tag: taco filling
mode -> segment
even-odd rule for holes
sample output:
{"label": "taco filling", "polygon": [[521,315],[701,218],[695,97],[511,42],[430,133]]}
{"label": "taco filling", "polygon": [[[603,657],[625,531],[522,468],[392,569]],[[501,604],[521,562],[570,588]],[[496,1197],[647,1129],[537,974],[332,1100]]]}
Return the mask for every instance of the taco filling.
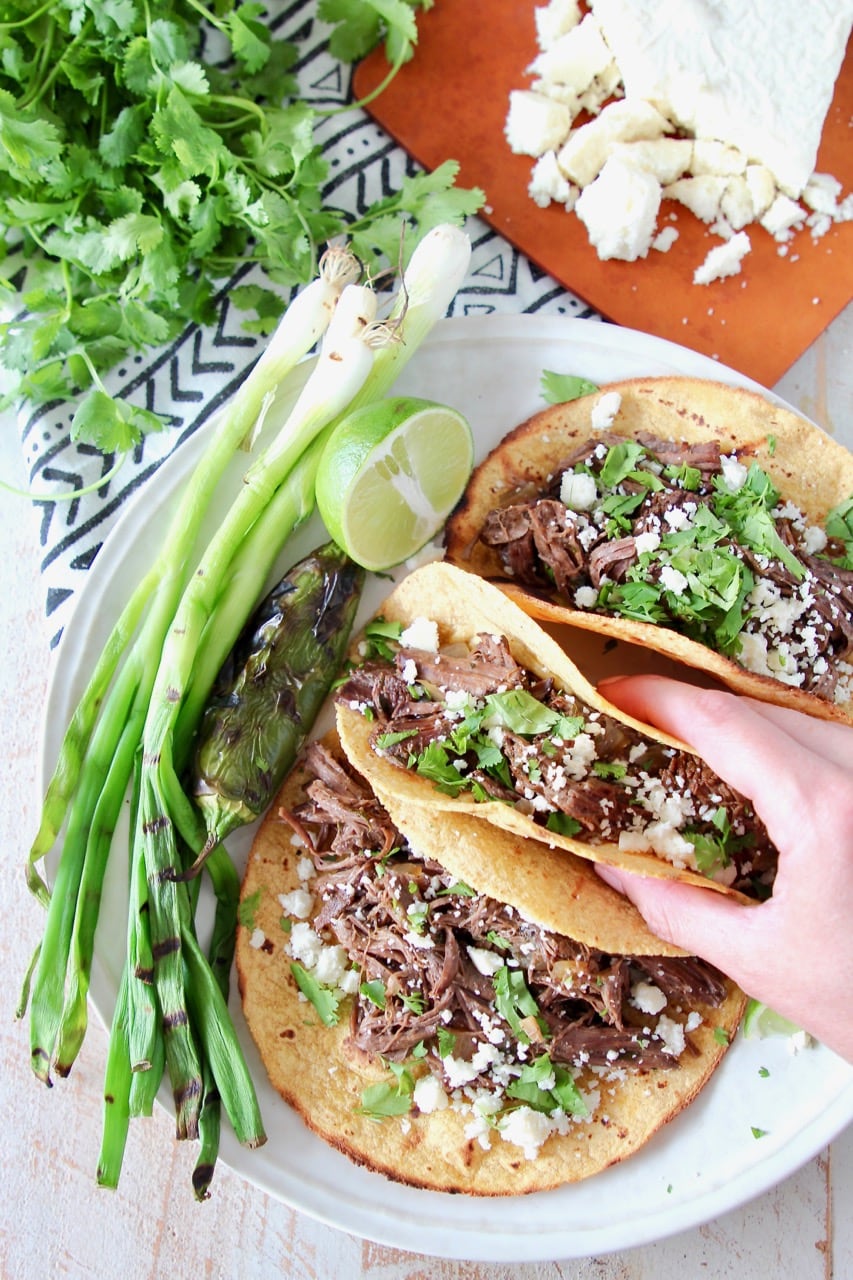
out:
{"label": "taco filling", "polygon": [[523,492],[487,514],[479,535],[483,544],[495,551],[507,577],[571,607],[666,626],[730,658],[751,672],[771,677],[831,702],[853,701],[853,497],[830,512],[823,526],[812,524],[792,502],[784,502],[767,472],[743,452],[722,452],[718,442],[671,441],[640,433],[632,440],[607,432],[590,437],[563,461],[543,492]]}
{"label": "taco filling", "polygon": [[359,1113],[373,1120],[454,1110],[463,1120],[465,1137],[487,1150],[500,1138],[533,1159],[547,1139],[593,1118],[604,1092],[621,1086],[626,1074],[677,1070],[682,1059],[695,1060],[701,1051],[690,1038],[730,996],[723,978],[707,964],[692,957],[610,955],[539,927],[510,906],[476,892],[409,845],[360,775],[318,742],[307,750],[302,799],[278,815],[294,829],[299,855],[299,888],[281,896],[291,973],[305,998],[328,1027],[348,1020],[347,1053],[364,1054],[385,1073],[361,1093]]}
{"label": "taco filling", "polygon": [[340,708],[368,719],[370,747],[375,754],[417,775],[446,797],[467,794],[476,803],[497,801],[523,813],[537,827],[574,842],[579,851],[600,847],[651,854],[756,899],[771,892],[778,852],[749,802],[688,751],[653,738],[519,664],[505,636],[480,632],[469,643],[440,647],[438,625],[422,617],[408,624],[375,622],[365,633],[362,658],[335,694]]}

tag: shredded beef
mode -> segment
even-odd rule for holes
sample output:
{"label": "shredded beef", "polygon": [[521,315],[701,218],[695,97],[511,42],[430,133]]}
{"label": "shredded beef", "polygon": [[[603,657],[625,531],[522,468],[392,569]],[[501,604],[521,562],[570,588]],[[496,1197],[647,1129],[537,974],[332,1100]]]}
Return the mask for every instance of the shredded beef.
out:
{"label": "shredded beef", "polygon": [[[559,465],[543,496],[521,491],[513,496],[512,504],[488,513],[478,537],[496,552],[506,575],[522,585],[574,605],[577,588],[590,587],[598,592],[604,582],[622,584],[637,559],[636,539],[649,531],[659,532],[668,513],[680,508],[689,514],[712,493],[712,481],[722,468],[718,442],[690,444],[640,434],[636,439],[662,467],[690,467],[701,473],[698,489],[693,492],[659,478],[660,488],[647,489],[629,476],[620,484],[624,494],[644,494],[631,519],[631,532],[610,536],[586,514],[569,509],[558,499],[563,472],[584,461],[593,466],[600,444],[616,444],[620,438],[609,434],[585,443]],[[780,516],[774,522],[782,542],[810,575],[814,598],[804,624],[809,628],[810,661],[802,666],[803,689],[832,702],[838,685],[837,663],[853,656],[853,572],[832,562],[844,553],[843,545],[830,541],[824,557],[807,553],[790,519]],[[775,585],[784,600],[793,597],[801,587],[801,576],[780,560],[756,553],[753,549],[733,541],[726,544],[759,578]],[[688,625],[676,610],[666,614],[666,624],[704,644],[713,643],[705,627]],[[652,566],[649,579],[657,580],[656,566]],[[669,608],[664,597],[658,607]]]}
{"label": "shredded beef", "polygon": [[[697,959],[612,956],[541,928],[497,900],[467,891],[437,864],[414,855],[358,775],[315,743],[308,752],[306,799],[286,816],[308,834],[317,874],[311,885],[318,907],[312,926],[344,947],[364,982],[382,981],[385,995],[383,1008],[362,995],[353,1002],[350,1029],[353,1045],[372,1055],[403,1060],[419,1045],[437,1062],[440,1032],[452,1035],[452,1057],[469,1062],[499,1025],[511,1041],[514,1035],[495,1007],[495,977],[480,971],[470,951],[487,951],[521,973],[540,1013],[522,1020],[534,1047],[541,1043],[555,1063],[612,1065],[617,1059],[639,1069],[676,1067],[677,1060],[654,1034],[654,1019],[644,1014],[640,1029],[630,1005],[631,977],[653,981],[682,1012],[699,1004],[716,1008],[725,998],[726,989],[718,973]],[[428,923],[419,924],[409,908],[424,912]],[[376,856],[380,840],[386,856]],[[489,1085],[485,1071],[477,1081]]]}

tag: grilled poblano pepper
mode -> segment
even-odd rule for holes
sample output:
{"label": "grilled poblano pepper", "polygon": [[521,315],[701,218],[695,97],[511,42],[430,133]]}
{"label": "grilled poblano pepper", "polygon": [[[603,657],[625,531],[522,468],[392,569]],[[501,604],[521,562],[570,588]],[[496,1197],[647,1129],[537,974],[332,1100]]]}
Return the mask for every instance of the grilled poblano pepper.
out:
{"label": "grilled poblano pepper", "polygon": [[192,789],[208,828],[207,852],[232,831],[258,817],[267,809],[305,740],[341,667],[364,582],[364,571],[331,541],[297,563],[263,600],[243,630],[219,676],[200,724]]}

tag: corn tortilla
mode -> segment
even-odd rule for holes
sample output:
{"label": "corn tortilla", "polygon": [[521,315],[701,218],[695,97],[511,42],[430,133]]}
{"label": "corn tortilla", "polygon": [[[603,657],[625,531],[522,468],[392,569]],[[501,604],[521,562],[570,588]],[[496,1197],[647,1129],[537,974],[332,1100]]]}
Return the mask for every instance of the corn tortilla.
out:
{"label": "corn tortilla", "polygon": [[[783,499],[796,505],[813,524],[823,525],[829,510],[853,495],[853,454],[812,423],[755,392],[705,380],[665,377],[627,380],[610,384],[598,393],[544,409],[511,431],[476,469],[445,533],[446,554],[449,561],[494,581],[506,577],[497,552],[477,539],[489,511],[507,504],[517,489],[542,490],[574,449],[596,436],[590,420],[591,407],[603,392],[618,392],[622,401],[610,431],[629,440],[639,433],[692,443],[719,441],[722,452],[743,451],[769,475]],[[573,608],[506,580],[499,585],[524,609],[544,621],[564,623],[642,645],[717,678],[735,691],[827,719],[853,723],[853,701],[834,703],[769,676],[749,671],[733,660],[663,625]]]}
{"label": "corn tortilla", "polygon": [[[539,624],[501,590],[480,576],[443,562],[434,562],[410,573],[381,605],[382,617],[408,625],[421,616],[437,621],[442,645],[465,643],[480,632],[505,636],[517,663],[540,676],[553,679],[558,688],[571,693],[590,706],[631,727],[652,740],[695,755],[691,748],[677,739],[626,714],[603,697],[588,680],[566,652]],[[401,811],[424,804],[448,814],[467,815],[552,848],[565,850],[588,860],[610,864],[635,873],[679,880],[750,901],[742,893],[688,868],[679,868],[654,852],[620,849],[616,843],[592,844],[545,828],[514,806],[495,800],[476,800],[469,790],[449,796],[424,778],[375,752],[369,742],[373,725],[360,711],[338,703],[336,710],[337,728],[345,751],[380,796],[393,796]]]}
{"label": "corn tortilla", "polygon": [[[296,867],[305,850],[294,844],[292,828],[277,816],[280,806],[292,811],[302,795],[305,776],[298,766],[286,781],[278,799],[259,828],[249,858],[241,895],[243,911],[237,938],[236,961],[244,1014],[272,1085],[316,1134],[357,1164],[414,1187],[484,1196],[527,1194],[587,1178],[628,1157],[693,1100],[716,1069],[742,1016],[746,997],[730,982],[724,1004],[712,1010],[689,1038],[696,1052],[685,1051],[676,1068],[614,1073],[613,1080],[595,1080],[601,1101],[590,1117],[573,1123],[567,1134],[550,1136],[532,1160],[516,1145],[496,1139],[487,1150],[465,1132],[467,1117],[450,1108],[423,1115],[415,1109],[404,1120],[392,1116],[378,1123],[358,1113],[363,1089],[388,1077],[387,1070],[350,1044],[346,1009],[337,1026],[326,1027],[300,994],[290,972],[278,898],[301,885]],[[496,861],[505,863],[507,885],[519,851],[505,853],[503,836],[471,818],[439,815],[433,823],[421,825],[422,810],[410,816],[413,848],[423,843],[425,853],[448,849],[460,833],[469,852],[490,834],[497,838],[491,846]],[[473,858],[463,863],[474,875],[482,863]],[[588,867],[585,878],[598,879]]]}

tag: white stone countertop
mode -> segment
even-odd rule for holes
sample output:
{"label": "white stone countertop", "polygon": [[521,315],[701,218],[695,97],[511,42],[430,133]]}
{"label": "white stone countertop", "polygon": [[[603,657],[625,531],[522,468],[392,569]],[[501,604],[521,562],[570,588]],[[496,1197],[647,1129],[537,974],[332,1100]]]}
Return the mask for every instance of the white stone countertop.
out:
{"label": "white stone countertop", "polygon": [[[0,568],[0,625],[2,629],[0,791],[0,971],[3,975],[0,1015],[0,1106],[3,1118],[3,1192],[0,1201],[0,1276],[15,1280],[36,1276],[107,1280],[116,1277],[272,1277],[326,1280],[451,1280],[691,1280],[695,1277],[772,1277],[811,1280],[853,1277],[853,1127],[777,1187],[706,1225],[642,1247],[590,1258],[523,1264],[456,1262],[430,1256],[428,1238],[420,1255],[365,1242],[309,1218],[264,1193],[224,1166],[217,1170],[212,1199],[199,1207],[189,1191],[190,1154],[173,1141],[173,1119],[161,1110],[131,1130],[122,1183],[114,1193],[95,1186],[106,1032],[94,1017],[73,1074],[48,1092],[30,1073],[27,1028],[13,1016],[23,974],[42,925],[42,910],[26,891],[23,868],[38,813],[41,719],[50,665],[34,511],[26,501],[0,492],[4,550]],[[774,388],[853,449],[853,305],[849,307]],[[25,483],[15,430],[7,429],[0,439],[1,476],[15,485]]]}

